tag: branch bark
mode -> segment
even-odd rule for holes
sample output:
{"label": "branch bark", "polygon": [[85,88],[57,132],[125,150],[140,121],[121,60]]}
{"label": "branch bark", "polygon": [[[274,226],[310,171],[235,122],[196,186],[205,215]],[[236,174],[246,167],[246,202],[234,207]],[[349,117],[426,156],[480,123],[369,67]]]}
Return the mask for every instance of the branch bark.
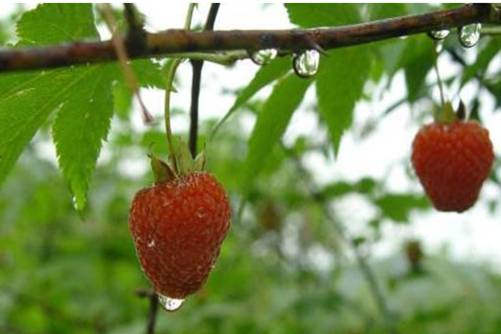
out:
{"label": "branch bark", "polygon": [[[501,11],[488,4],[473,4],[454,9],[438,11],[419,15],[401,17],[358,24],[327,28],[280,30],[252,30],[210,31],[194,32],[176,29],[155,33],[146,33],[145,43],[135,43],[130,38],[126,44],[129,58],[141,58],[189,52],[211,52],[237,50],[255,50],[269,48],[275,48],[285,51],[293,52],[318,46],[324,49],[330,49],[373,42],[403,36],[421,33],[437,29],[448,29],[472,23],[501,23]],[[116,55],[111,40],[94,42],[77,42],[68,44],[25,48],[8,48],[0,50],[0,72],[54,68],[82,64],[95,63],[116,60]]]}

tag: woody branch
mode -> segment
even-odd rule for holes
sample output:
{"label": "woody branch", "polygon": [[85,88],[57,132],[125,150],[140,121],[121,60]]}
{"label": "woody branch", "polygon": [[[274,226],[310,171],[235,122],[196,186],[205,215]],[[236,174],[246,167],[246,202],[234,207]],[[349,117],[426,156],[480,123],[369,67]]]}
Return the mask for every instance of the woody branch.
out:
{"label": "woody branch", "polygon": [[[275,48],[285,52],[294,52],[305,49],[314,48],[330,49],[344,47],[426,32],[438,29],[449,29],[477,22],[484,23],[501,24],[501,10],[493,5],[487,4],[473,4],[454,9],[437,11],[424,14],[387,19],[358,24],[326,28],[279,30],[250,30],[204,31],[196,32],[174,29],[156,33],[145,33],[142,41],[136,41],[132,38],[126,38],[127,52],[130,58],[141,58],[157,56],[165,56],[193,52],[215,52],[237,50],[256,50],[270,48]],[[54,68],[83,64],[89,64],[116,60],[116,54],[111,41],[90,41],[40,47],[18,48],[8,48],[0,49],[0,72]]]}

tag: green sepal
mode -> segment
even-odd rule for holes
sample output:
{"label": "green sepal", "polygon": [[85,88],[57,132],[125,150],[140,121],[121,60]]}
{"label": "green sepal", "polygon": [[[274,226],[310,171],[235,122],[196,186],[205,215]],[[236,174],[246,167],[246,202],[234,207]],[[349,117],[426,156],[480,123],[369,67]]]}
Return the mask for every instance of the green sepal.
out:
{"label": "green sepal", "polygon": [[175,172],[174,171],[168,164],[154,156],[150,154],[148,155],[151,161],[151,165],[152,169],[154,175],[155,183],[158,183],[165,182],[173,180],[176,176]]}
{"label": "green sepal", "polygon": [[204,150],[202,150],[196,157],[194,161],[194,165],[193,167],[194,171],[201,171],[205,169],[206,161],[206,155]]}
{"label": "green sepal", "polygon": [[457,121],[458,119],[451,102],[446,102],[442,107],[441,111],[438,114],[436,118],[437,121],[443,123],[451,123]]}
{"label": "green sepal", "polygon": [[193,171],[194,162],[192,157],[188,146],[181,138],[177,138],[175,145],[175,157],[177,169],[177,173],[180,175],[185,175]]}

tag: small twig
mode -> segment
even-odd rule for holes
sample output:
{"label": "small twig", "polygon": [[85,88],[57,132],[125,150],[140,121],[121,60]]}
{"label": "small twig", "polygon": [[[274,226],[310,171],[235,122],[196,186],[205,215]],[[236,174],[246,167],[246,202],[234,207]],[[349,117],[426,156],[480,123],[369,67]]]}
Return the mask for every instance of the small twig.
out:
{"label": "small twig", "polygon": [[148,124],[153,122],[153,116],[148,111],[141,97],[139,90],[139,84],[135,74],[129,62],[124,40],[121,36],[118,30],[116,21],[110,4],[104,3],[98,7],[101,11],[107,26],[112,35],[112,39],[111,40],[118,59],[127,84],[139,102],[143,117],[144,122]]}
{"label": "small twig", "polygon": [[158,306],[159,302],[157,297],[154,293],[149,299],[150,301],[150,305],[148,319],[147,323],[146,334],[154,334],[155,330],[156,320],[158,312]]}
{"label": "small twig", "polygon": [[141,289],[136,290],[136,295],[141,298],[148,298],[150,303],[147,322],[146,327],[146,334],[154,334],[155,330],[156,320],[158,312],[158,304],[159,304],[157,295],[151,290]]}
{"label": "small twig", "polygon": [[340,237],[351,249],[354,255],[358,265],[369,286],[371,292],[378,307],[390,334],[396,334],[397,331],[394,325],[393,316],[389,308],[382,291],[378,283],[375,275],[359,249],[357,243],[347,235],[343,227],[332,215],[328,207],[325,199],[321,194],[314,186],[309,173],[303,165],[299,158],[295,155],[293,151],[289,149],[282,143],[283,150],[287,153],[294,163],[304,182],[308,192],[312,198],[321,208],[325,216],[332,224]]}
{"label": "small twig", "polygon": [[[192,83],[191,94],[190,117],[189,144],[190,152],[195,159],[197,152],[198,129],[199,103],[202,71],[203,67],[203,60],[195,60],[191,59],[192,71]],[[204,31],[208,31],[213,30],[214,25],[220,5],[219,3],[213,3],[211,5],[204,29]]]}

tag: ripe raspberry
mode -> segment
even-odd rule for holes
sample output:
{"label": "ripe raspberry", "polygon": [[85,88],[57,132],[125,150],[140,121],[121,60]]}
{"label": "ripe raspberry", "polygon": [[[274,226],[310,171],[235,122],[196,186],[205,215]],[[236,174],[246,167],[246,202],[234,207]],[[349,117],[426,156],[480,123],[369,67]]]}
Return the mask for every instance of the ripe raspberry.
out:
{"label": "ripe raspberry", "polygon": [[219,254],[221,244],[230,226],[230,205],[224,189],[213,176],[205,172],[194,172],[184,176],[173,179],[139,191],[134,198],[130,212],[129,225],[134,241],[137,253],[144,272],[154,286],[156,292],[165,296],[172,298],[182,299],[200,289],[206,280]]}
{"label": "ripe raspberry", "polygon": [[433,123],[425,126],[416,135],[413,142],[412,163],[416,173],[428,196],[437,210],[462,212],[470,208],[476,201],[481,188],[482,184],[488,176],[494,159],[493,147],[487,130],[475,122],[455,121],[451,123]]}

